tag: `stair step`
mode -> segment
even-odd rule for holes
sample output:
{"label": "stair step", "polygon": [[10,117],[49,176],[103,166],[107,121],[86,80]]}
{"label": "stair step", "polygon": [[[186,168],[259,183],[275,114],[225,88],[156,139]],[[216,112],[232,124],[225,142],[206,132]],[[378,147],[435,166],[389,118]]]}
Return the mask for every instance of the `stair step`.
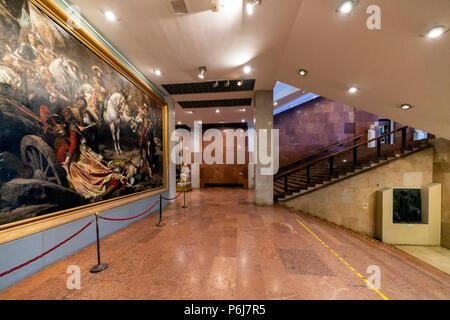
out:
{"label": "stair step", "polygon": [[288,192],[284,192],[284,179],[281,178],[274,182],[274,198],[279,200],[295,197],[311,191],[326,185],[331,184],[364,171],[381,165],[389,161],[392,161],[401,157],[431,146],[427,140],[408,142],[407,148],[402,149],[387,145],[383,146],[381,157],[376,158],[376,150],[363,150],[363,152],[357,154],[360,158],[354,167],[351,156],[339,157],[335,157],[334,162],[333,175],[329,175],[329,161],[325,160],[315,164],[310,167],[310,183],[307,185],[307,170],[303,169],[288,176]]}

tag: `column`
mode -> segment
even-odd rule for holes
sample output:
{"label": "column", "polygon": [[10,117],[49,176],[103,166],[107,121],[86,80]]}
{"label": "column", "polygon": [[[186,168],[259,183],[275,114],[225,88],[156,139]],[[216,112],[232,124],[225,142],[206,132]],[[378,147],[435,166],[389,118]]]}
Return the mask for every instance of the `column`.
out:
{"label": "column", "polygon": [[192,188],[200,188],[201,185],[200,180],[200,165],[203,160],[202,137],[203,131],[201,125],[198,121],[195,121],[192,129],[191,130],[191,135],[193,138],[191,142],[191,151],[193,155],[193,162],[191,165],[191,174]]}
{"label": "column", "polygon": [[255,129],[252,120],[252,124],[248,123],[248,133],[249,131],[248,140],[248,150],[249,154],[248,173],[248,189],[255,189],[255,165],[252,160],[251,156],[254,149],[255,137],[250,135],[250,132]]}
{"label": "column", "polygon": [[171,135],[173,131],[174,133],[175,127],[175,102],[169,95],[166,99],[166,103],[168,107],[168,128],[169,150],[169,166],[168,170],[169,174],[168,185],[169,190],[168,193],[168,198],[173,198],[176,194],[176,168],[175,163],[172,162],[170,158],[171,151],[175,147],[176,143],[175,141],[171,141]]}
{"label": "column", "polygon": [[[264,165],[260,163],[260,155],[259,157],[260,148],[259,129],[267,129],[269,132],[267,137],[271,137],[270,132],[273,127],[273,90],[268,91],[255,91],[254,99],[255,107],[255,117],[256,143],[258,154],[255,169],[255,205],[273,205],[273,175],[265,175],[261,174],[261,169],[270,165]],[[268,155],[272,152],[270,143],[268,143]]]}

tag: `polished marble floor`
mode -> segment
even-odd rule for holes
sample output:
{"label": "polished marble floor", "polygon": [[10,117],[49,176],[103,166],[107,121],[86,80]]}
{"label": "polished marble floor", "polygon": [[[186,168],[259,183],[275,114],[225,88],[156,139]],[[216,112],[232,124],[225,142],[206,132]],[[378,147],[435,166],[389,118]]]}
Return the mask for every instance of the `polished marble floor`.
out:
{"label": "polished marble floor", "polygon": [[[96,245],[92,245],[1,292],[0,299],[376,299],[450,299],[450,276],[396,248],[363,237],[312,217],[294,212],[281,206],[269,207],[258,207],[253,205],[253,192],[240,189],[201,189],[187,194],[188,209],[182,209],[182,197],[163,211],[166,227],[156,228],[157,214],[153,214],[102,240],[102,259],[109,264],[109,269],[95,275],[89,272],[96,255]],[[78,265],[81,269],[81,289],[69,290],[66,286],[67,277],[66,268],[71,265]],[[369,279],[368,266],[380,267],[381,285],[379,289],[368,288],[361,277]]]}
{"label": "polished marble floor", "polygon": [[411,255],[423,261],[425,261],[429,264],[450,275],[450,249],[438,246],[414,246],[402,245],[398,245],[394,247],[406,252]]}

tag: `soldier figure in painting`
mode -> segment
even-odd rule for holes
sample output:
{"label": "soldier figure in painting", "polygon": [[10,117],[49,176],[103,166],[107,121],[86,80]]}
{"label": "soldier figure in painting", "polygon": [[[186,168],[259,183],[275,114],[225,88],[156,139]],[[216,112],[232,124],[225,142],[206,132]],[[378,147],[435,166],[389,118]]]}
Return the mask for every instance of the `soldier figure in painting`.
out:
{"label": "soldier figure in painting", "polygon": [[[139,148],[139,154],[142,160],[145,158],[148,168],[148,172],[151,177],[152,173],[152,158],[156,150],[154,143],[154,136],[152,128],[152,123],[148,118],[144,118],[144,126],[140,133]],[[144,152],[144,157],[141,156]]]}
{"label": "soldier figure in painting", "polygon": [[102,76],[103,78],[103,71],[97,66],[93,66],[92,69],[94,74],[93,76],[94,98],[96,101],[96,105],[100,121],[101,120],[103,120],[103,116],[105,108],[106,98],[106,90],[104,86]]}

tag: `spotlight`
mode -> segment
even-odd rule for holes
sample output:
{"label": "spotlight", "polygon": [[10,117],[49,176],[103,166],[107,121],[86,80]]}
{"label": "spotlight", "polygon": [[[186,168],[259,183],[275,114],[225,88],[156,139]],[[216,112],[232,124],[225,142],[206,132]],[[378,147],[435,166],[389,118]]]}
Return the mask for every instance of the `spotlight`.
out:
{"label": "spotlight", "polygon": [[256,5],[261,5],[262,1],[260,0],[247,0],[246,3],[246,10],[248,15],[252,15],[254,13],[254,9]]}
{"label": "spotlight", "polygon": [[244,66],[243,70],[245,74],[249,74],[251,72],[251,68],[248,64],[247,66]]}
{"label": "spotlight", "polygon": [[237,83],[237,86],[241,86],[242,85],[242,81],[240,79]]}
{"label": "spotlight", "polygon": [[215,81],[212,85],[213,88],[217,88],[218,86],[218,81]]}
{"label": "spotlight", "polygon": [[178,121],[178,125],[181,125],[181,121]]}
{"label": "spotlight", "polygon": [[227,79],[224,84],[224,87],[229,87],[230,83],[229,79],[228,81]]}
{"label": "spotlight", "polygon": [[109,11],[105,11],[104,14],[106,18],[110,21],[116,21],[117,18],[114,12],[107,10]]}
{"label": "spotlight", "polygon": [[241,119],[241,122],[244,123],[245,121],[245,119]]}
{"label": "spotlight", "polygon": [[428,31],[428,32],[426,35],[427,38],[432,39],[436,39],[443,35],[445,32],[446,31],[444,26],[437,26]]}
{"label": "spotlight", "polygon": [[356,93],[359,89],[353,86],[349,88],[348,91],[351,95],[352,94]]}
{"label": "spotlight", "polygon": [[352,12],[355,6],[355,2],[352,0],[347,0],[343,2],[342,2],[338,9],[336,10],[340,13],[349,15],[347,14],[350,14]]}
{"label": "spotlight", "polygon": [[247,3],[246,6],[247,13],[248,15],[252,15],[254,11],[254,5],[251,3]]}
{"label": "spotlight", "polygon": [[202,66],[198,68],[199,72],[198,76],[200,79],[204,79],[205,75],[204,75],[207,70],[206,66]]}
{"label": "spotlight", "polygon": [[275,106],[279,105],[278,104],[276,101],[272,104]]}
{"label": "spotlight", "polygon": [[216,113],[220,113],[220,110],[218,109],[216,109]]}
{"label": "spotlight", "polygon": [[403,110],[408,110],[412,108],[413,106],[409,104],[403,104],[399,107]]}
{"label": "spotlight", "polygon": [[160,69],[155,69],[154,72],[157,76],[161,76],[161,74],[162,74]]}
{"label": "spotlight", "polygon": [[245,108],[241,108],[240,110],[241,112],[245,112],[247,110]]}
{"label": "spotlight", "polygon": [[304,69],[300,69],[299,71],[299,75],[302,76],[306,76],[308,72],[308,71]]}

